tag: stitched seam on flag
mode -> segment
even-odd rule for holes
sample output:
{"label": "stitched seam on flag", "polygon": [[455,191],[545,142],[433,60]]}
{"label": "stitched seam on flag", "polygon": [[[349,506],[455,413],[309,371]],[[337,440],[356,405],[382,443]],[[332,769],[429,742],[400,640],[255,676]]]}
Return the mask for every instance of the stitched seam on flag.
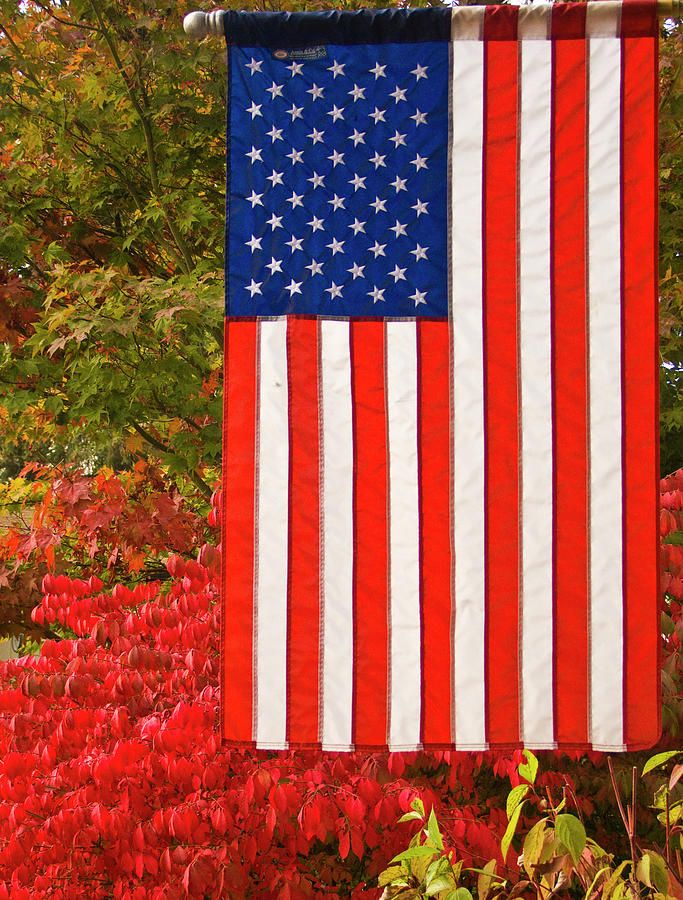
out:
{"label": "stitched seam on flag", "polygon": [[627,412],[625,406],[626,391],[625,378],[625,244],[624,236],[625,222],[624,193],[624,119],[625,87],[625,39],[622,35],[619,40],[621,56],[620,77],[619,144],[619,158],[620,176],[619,180],[620,224],[620,347],[621,369],[620,375],[621,407],[621,511],[622,551],[621,580],[622,644],[622,737],[625,745],[628,737],[628,705],[627,701],[629,689],[628,678],[627,641],[628,637],[627,618],[627,579],[628,549],[626,539],[627,488],[626,481],[626,424]]}
{"label": "stitched seam on flag", "polygon": [[386,695],[386,743],[390,745],[392,717],[392,628],[391,603],[392,599],[391,582],[392,565],[391,548],[391,476],[389,430],[389,418],[387,366],[387,323],[383,320],[382,331],[383,342],[382,349],[383,383],[384,406],[385,414],[384,422],[386,455],[386,503],[385,520],[387,565],[386,570],[386,586],[387,606],[386,610],[387,626],[387,672]]}
{"label": "stitched seam on flag", "polygon": [[260,429],[261,385],[261,326],[257,321],[255,337],[255,363],[254,367],[255,387],[254,420],[254,455],[255,459],[254,474],[254,511],[253,570],[252,613],[253,620],[252,635],[252,679],[253,683],[252,698],[252,736],[255,741],[258,734],[259,668],[258,645],[258,636],[259,618],[258,614],[259,580],[259,499],[260,473]]}
{"label": "stitched seam on flag", "polygon": [[524,491],[522,458],[524,453],[523,436],[523,411],[521,399],[521,294],[520,289],[521,267],[520,252],[521,246],[520,211],[520,164],[521,134],[523,42],[518,40],[516,57],[517,65],[516,154],[516,200],[515,204],[516,276],[516,391],[518,451],[517,458],[517,492],[518,496],[517,511],[517,581],[518,585],[517,598],[517,685],[518,707],[518,734],[520,743],[525,744],[524,722],[523,645],[524,619],[523,614],[524,586],[524,536],[523,525],[524,509],[523,505]]}
{"label": "stitched seam on flag", "polygon": [[586,685],[586,728],[587,742],[593,747],[592,722],[592,626],[591,531],[591,468],[590,445],[591,422],[590,343],[590,296],[589,292],[590,276],[590,268],[589,185],[590,147],[590,90],[591,70],[590,39],[586,43],[585,74],[585,110],[584,197],[584,261],[585,284],[584,288],[585,306],[585,357],[584,366],[586,385],[586,446],[585,450],[586,466],[586,639],[587,646]]}
{"label": "stitched seam on flag", "polygon": [[231,130],[230,123],[232,99],[232,48],[228,43],[226,52],[227,62],[226,107],[226,161],[225,165],[226,171],[225,214],[224,245],[224,312],[226,316],[229,308],[228,296],[229,292],[229,280],[228,276],[229,266],[230,205],[231,187],[231,168],[230,164],[231,154]]}
{"label": "stitched seam on flag", "polygon": [[351,394],[352,434],[352,593],[352,685],[351,734],[352,746],[355,746],[357,734],[356,725],[357,721],[358,639],[357,579],[358,575],[358,534],[357,511],[357,490],[358,470],[357,447],[357,413],[356,392],[356,378],[354,346],[354,327],[351,322],[349,329],[350,388]]}
{"label": "stitched seam on flag", "polygon": [[319,318],[317,324],[317,403],[318,425],[318,541],[319,545],[318,618],[318,707],[317,711],[318,725],[318,740],[322,743],[324,736],[324,650],[325,628],[325,557],[324,504],[325,481],[324,460],[325,449],[324,444],[324,411],[322,401],[322,326]]}
{"label": "stitched seam on flag", "polygon": [[454,446],[453,442],[454,400],[454,384],[453,319],[452,307],[453,301],[452,260],[453,228],[453,191],[452,176],[454,131],[453,130],[453,46],[452,41],[449,45],[448,76],[447,193],[447,277],[449,356],[449,508],[450,574],[449,588],[450,604],[450,642],[449,699],[451,742],[455,745],[456,732],[455,725],[455,593],[454,512]]}
{"label": "stitched seam on flag", "polygon": [[[658,159],[659,135],[658,104],[658,93],[659,83],[657,66],[659,42],[659,29],[655,28],[652,71],[653,75],[653,108],[654,130],[653,152],[654,160],[654,231],[652,243],[653,253],[653,271],[656,275],[653,279],[652,301],[654,305],[653,318],[657,323],[659,306],[657,281],[658,265],[659,208],[658,198],[659,188]],[[659,502],[660,447],[658,438],[659,428],[659,340],[658,329],[654,328],[654,338],[653,359],[655,368],[654,379],[655,390],[654,415],[655,470],[653,484],[656,500],[654,507],[653,526],[653,539],[656,550],[656,583],[657,597],[661,597],[661,548],[659,536],[658,506]],[[662,727],[662,689],[661,678],[658,673],[657,682],[657,711],[658,733],[661,737]],[[663,642],[657,640],[657,670],[661,672],[663,661]],[[655,633],[659,634],[660,620],[659,603],[653,604]]]}
{"label": "stitched seam on flag", "polygon": [[489,639],[488,619],[489,595],[489,564],[488,555],[489,533],[488,498],[488,460],[487,405],[487,351],[486,303],[487,295],[487,258],[486,247],[487,229],[485,187],[486,183],[487,155],[486,150],[487,136],[488,76],[488,60],[489,44],[485,42],[483,55],[482,72],[483,91],[482,98],[482,152],[481,179],[481,285],[482,307],[482,371],[483,445],[484,517],[484,633],[483,637],[484,649],[484,733],[487,744],[489,740],[489,723],[490,719],[489,708],[490,686],[488,677]]}
{"label": "stitched seam on flag", "polygon": [[550,131],[549,162],[550,168],[549,225],[550,332],[551,354],[550,377],[552,456],[552,537],[551,541],[552,579],[551,591],[552,625],[552,706],[554,743],[558,740],[557,652],[557,619],[558,609],[557,586],[557,473],[556,455],[557,439],[557,403],[555,379],[556,363],[556,344],[554,339],[556,324],[555,304],[556,300],[555,281],[555,230],[554,226],[556,213],[555,178],[556,132],[555,128],[557,79],[556,56],[556,43],[552,40],[551,49]]}
{"label": "stitched seam on flag", "polygon": [[423,344],[422,323],[418,320],[416,324],[416,401],[417,475],[418,535],[418,601],[420,637],[420,700],[419,725],[420,745],[424,743],[425,729],[425,680],[424,663],[425,657],[424,592],[424,542],[422,481],[420,475],[423,466],[422,451],[422,391],[421,376]]}
{"label": "stitched seam on flag", "polygon": [[292,497],[293,469],[292,436],[293,425],[292,420],[292,395],[291,346],[292,340],[290,322],[286,323],[286,369],[288,413],[287,417],[288,443],[289,450],[288,455],[287,542],[286,616],[285,693],[286,701],[285,732],[287,744],[291,739],[291,719],[292,687],[290,675],[290,661],[292,653],[291,637],[292,623],[292,579],[293,575],[292,554],[292,534],[293,520]]}
{"label": "stitched seam on flag", "polygon": [[228,419],[227,400],[227,381],[225,372],[228,346],[228,333],[227,320],[224,319],[224,334],[223,393],[222,452],[222,462],[221,466],[222,478],[221,529],[221,597],[220,608],[221,612],[220,627],[220,643],[219,658],[221,662],[220,669],[220,687],[221,691],[219,707],[219,735],[222,740],[225,733],[225,707],[226,687],[225,670],[226,666],[225,643],[225,632],[227,620],[226,605],[227,572],[226,509],[225,495],[227,480],[227,423]]}

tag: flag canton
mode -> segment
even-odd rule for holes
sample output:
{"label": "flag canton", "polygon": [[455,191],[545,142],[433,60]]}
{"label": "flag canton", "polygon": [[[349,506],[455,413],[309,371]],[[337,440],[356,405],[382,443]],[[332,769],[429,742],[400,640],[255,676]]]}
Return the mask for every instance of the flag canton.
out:
{"label": "flag canton", "polygon": [[231,91],[230,95],[227,313],[232,316],[269,316],[296,314],[347,317],[445,317],[447,313],[447,228],[448,44],[442,43],[315,47],[286,51],[260,47],[231,48]]}

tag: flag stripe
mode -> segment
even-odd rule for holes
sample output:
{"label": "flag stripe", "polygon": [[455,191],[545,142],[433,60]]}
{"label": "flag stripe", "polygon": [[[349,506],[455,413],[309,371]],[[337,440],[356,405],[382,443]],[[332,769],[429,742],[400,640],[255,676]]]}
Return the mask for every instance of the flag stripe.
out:
{"label": "flag stripe", "polygon": [[[659,466],[657,456],[658,439],[657,302],[657,216],[657,107],[656,102],[657,64],[657,38],[623,38],[622,104],[623,275],[624,383],[624,539],[625,581],[624,616],[626,652],[625,681],[625,742],[630,746],[649,746],[658,739],[661,729],[661,704],[651,702],[659,689],[659,680],[652,660],[657,659],[660,647],[657,608],[644,605],[641,598],[659,596],[658,579],[657,487]],[[653,252],[644,252],[643,246],[647,233],[653,236]],[[647,350],[654,347],[655,365]],[[630,12],[630,5],[623,10],[625,18]],[[643,475],[653,473],[652,481]],[[650,303],[642,301],[649,296]]]}
{"label": "flag stripe", "polygon": [[593,746],[606,750],[623,748],[623,657],[622,512],[621,270],[620,138],[619,117],[613,113],[620,107],[621,42],[605,38],[592,38],[589,42],[588,215],[589,251],[589,374],[590,468],[590,537],[591,735]]}
{"label": "flag stripe", "polygon": [[527,41],[520,44],[521,67],[519,178],[519,254],[520,258],[519,311],[520,416],[521,422],[521,527],[522,570],[521,575],[522,738],[525,743],[538,747],[554,747],[553,690],[553,597],[552,593],[553,475],[550,288],[550,151],[552,67],[551,44],[547,41]]}
{"label": "flag stripe", "polygon": [[389,509],[389,568],[390,602],[389,748],[396,750],[414,748],[420,743],[421,699],[421,646],[418,479],[417,456],[417,387],[418,383],[416,325],[390,321],[386,323],[386,372]]}
{"label": "flag stripe", "polygon": [[458,749],[484,749],[486,745],[485,716],[485,586],[483,565],[485,549],[483,326],[481,298],[483,275],[482,227],[483,139],[483,43],[465,41],[453,44],[452,100],[453,128],[450,173],[452,189],[451,210],[451,287],[453,427],[451,436],[453,463],[452,513],[453,546],[452,592],[454,597],[453,654],[453,736]]}
{"label": "flag stripe", "polygon": [[420,508],[420,603],[423,626],[421,645],[422,661],[422,712],[421,743],[426,744],[451,744],[451,709],[449,704],[452,665],[451,652],[451,617],[452,601],[450,587],[451,558],[450,531],[444,524],[450,522],[450,358],[449,331],[442,323],[423,320],[418,323],[418,405]]}
{"label": "flag stripe", "polygon": [[258,490],[257,530],[256,534],[257,552],[255,569],[256,621],[257,707],[256,736],[257,746],[287,748],[287,685],[288,605],[282,601],[287,597],[288,573],[288,540],[289,504],[288,500],[289,454],[289,435],[287,381],[287,321],[279,320],[259,322],[260,339],[257,456]]}
{"label": "flag stripe", "polygon": [[321,349],[322,463],[323,581],[323,653],[322,738],[323,749],[347,750],[352,747],[353,669],[353,426],[351,399],[351,376],[349,323],[341,321],[322,321],[320,327]]}
{"label": "flag stripe", "polygon": [[225,737],[238,740],[243,734],[252,734],[254,693],[253,676],[254,609],[253,602],[255,498],[254,491],[257,384],[256,371],[258,327],[255,322],[225,322],[224,437],[226,451],[223,457],[223,522],[222,539],[223,549],[230,547],[230,554],[224,554],[223,579],[223,596],[230,599],[223,609],[221,625],[223,640],[222,686]]}
{"label": "flag stripe", "polygon": [[519,582],[519,544],[518,525],[519,493],[518,348],[517,247],[518,42],[501,40],[496,43],[485,43],[484,225],[483,232],[484,271],[485,459],[486,551],[486,633],[487,733],[489,742],[517,743],[519,734],[518,598]]}
{"label": "flag stripe", "polygon": [[[553,76],[552,284],[553,420],[554,444],[553,494],[554,498],[554,625],[555,732],[558,743],[581,745],[588,740],[589,671],[588,666],[588,551],[587,536],[588,485],[586,231],[586,145],[587,123],[586,90],[586,42],[558,40],[553,43]],[[553,22],[558,31],[567,24],[565,16]]]}
{"label": "flag stripe", "polygon": [[319,398],[318,394],[319,360],[318,322],[314,319],[290,317],[287,321],[287,353],[289,408],[289,482],[288,585],[287,597],[288,625],[287,653],[288,741],[294,740],[298,743],[313,744],[319,740],[319,702],[320,548],[320,511]]}
{"label": "flag stripe", "polygon": [[388,650],[388,576],[386,402],[384,382],[384,323],[380,321],[351,322],[351,369],[354,442],[354,561],[354,683],[353,731],[355,746],[385,746],[387,742]]}

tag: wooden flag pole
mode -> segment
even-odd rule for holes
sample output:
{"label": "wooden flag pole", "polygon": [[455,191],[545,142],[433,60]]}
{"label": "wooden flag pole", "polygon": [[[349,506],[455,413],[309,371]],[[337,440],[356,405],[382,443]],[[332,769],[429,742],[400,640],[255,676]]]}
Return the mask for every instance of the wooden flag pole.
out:
{"label": "wooden flag pole", "polygon": [[[183,26],[185,32],[189,37],[200,39],[210,35],[223,35],[223,29],[222,22],[223,10],[217,10],[212,12],[194,11],[189,13],[184,17]],[[683,0],[657,0],[656,6],[658,16],[663,19],[678,18],[683,17]],[[537,6],[546,4],[533,4]],[[606,1],[602,0],[601,5]]]}

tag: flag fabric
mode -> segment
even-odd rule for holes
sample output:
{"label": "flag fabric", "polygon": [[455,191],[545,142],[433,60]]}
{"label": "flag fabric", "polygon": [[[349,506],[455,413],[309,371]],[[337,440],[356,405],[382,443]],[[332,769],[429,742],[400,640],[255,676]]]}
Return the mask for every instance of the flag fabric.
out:
{"label": "flag fabric", "polygon": [[627,2],[318,13],[225,13],[228,71],[221,725],[224,741],[263,748],[382,749],[533,747],[620,750],[650,746],[660,734],[658,639],[656,217],[657,20],[654,2]]}

